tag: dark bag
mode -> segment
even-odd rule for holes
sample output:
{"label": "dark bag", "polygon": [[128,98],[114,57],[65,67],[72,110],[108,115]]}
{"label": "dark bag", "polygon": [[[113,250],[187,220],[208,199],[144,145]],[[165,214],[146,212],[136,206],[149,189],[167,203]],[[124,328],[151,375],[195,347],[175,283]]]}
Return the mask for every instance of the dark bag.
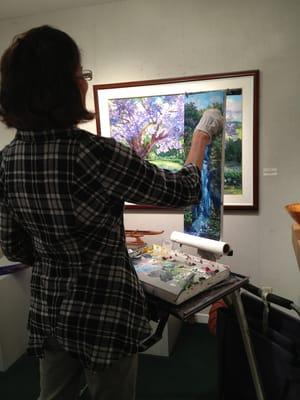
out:
{"label": "dark bag", "polygon": [[[243,292],[242,299],[249,326],[250,333],[264,390],[266,400],[300,400],[300,320],[268,304],[268,311],[267,326],[263,323],[265,310],[265,303],[251,295]],[[238,323],[235,314],[232,309],[222,308],[218,310],[217,325],[217,335],[219,366],[219,392],[221,400],[253,400],[257,399]]]}

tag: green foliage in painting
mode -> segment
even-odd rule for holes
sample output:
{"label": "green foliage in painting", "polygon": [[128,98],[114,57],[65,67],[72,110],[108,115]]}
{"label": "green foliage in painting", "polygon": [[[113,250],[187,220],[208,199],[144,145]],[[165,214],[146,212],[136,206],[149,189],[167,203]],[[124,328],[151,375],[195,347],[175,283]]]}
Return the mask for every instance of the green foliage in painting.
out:
{"label": "green foliage in painting", "polygon": [[241,193],[242,185],[242,174],[241,167],[226,167],[225,169],[224,176],[226,188],[226,193],[234,195],[235,194],[239,194]]}
{"label": "green foliage in painting", "polygon": [[192,211],[190,210],[185,210],[184,217],[184,226],[189,227],[190,227],[193,221],[192,218]]}
{"label": "green foliage in painting", "polygon": [[242,151],[241,149],[242,143],[241,139],[234,140],[230,138],[226,140],[226,144],[225,157],[227,164],[234,163],[240,165],[242,160]]}

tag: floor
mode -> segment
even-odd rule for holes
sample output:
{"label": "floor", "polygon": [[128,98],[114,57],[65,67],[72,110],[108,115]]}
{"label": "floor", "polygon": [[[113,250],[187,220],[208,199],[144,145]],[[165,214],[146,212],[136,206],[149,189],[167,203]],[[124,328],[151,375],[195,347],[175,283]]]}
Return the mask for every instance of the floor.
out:
{"label": "floor", "polygon": [[[137,400],[217,400],[217,370],[216,339],[208,331],[206,324],[184,324],[183,328],[174,350],[170,357],[158,357],[141,354],[139,362],[139,370],[137,386]],[[0,400],[37,400],[39,392],[39,383],[38,364],[35,359],[23,356],[5,372],[0,374]],[[89,396],[86,391],[79,400],[90,400]]]}

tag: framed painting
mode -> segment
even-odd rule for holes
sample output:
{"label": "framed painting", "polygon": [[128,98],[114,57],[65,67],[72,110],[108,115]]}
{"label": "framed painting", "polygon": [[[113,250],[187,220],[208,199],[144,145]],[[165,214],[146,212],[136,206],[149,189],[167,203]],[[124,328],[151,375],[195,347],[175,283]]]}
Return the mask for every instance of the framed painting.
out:
{"label": "framed painting", "polygon": [[[205,102],[205,93],[225,93],[224,106],[223,110],[225,117],[225,149],[223,178],[224,204],[225,210],[258,210],[258,104],[259,70],[245,71],[175,78],[93,85],[97,128],[97,133],[106,136],[112,136],[116,139],[134,147],[138,154],[161,167],[172,170],[178,170],[184,163],[187,149],[185,135],[189,125],[197,123],[197,119],[206,107],[216,107],[212,96],[209,104]],[[196,97],[202,92],[203,104],[195,107],[199,110],[195,114],[190,108],[190,103],[197,104]],[[159,125],[150,122],[155,118],[160,121]],[[132,204],[126,207],[137,207]]]}

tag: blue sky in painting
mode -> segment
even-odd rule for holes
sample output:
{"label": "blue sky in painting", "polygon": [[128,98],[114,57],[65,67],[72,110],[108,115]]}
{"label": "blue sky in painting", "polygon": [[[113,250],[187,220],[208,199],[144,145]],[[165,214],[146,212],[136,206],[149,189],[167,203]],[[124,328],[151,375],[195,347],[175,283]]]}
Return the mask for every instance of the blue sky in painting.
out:
{"label": "blue sky in painting", "polygon": [[228,95],[226,101],[226,106],[227,114],[230,114],[230,119],[234,121],[241,122],[242,120],[242,95]]}
{"label": "blue sky in painting", "polygon": [[205,109],[209,106],[210,106],[214,103],[219,103],[223,104],[224,98],[224,92],[222,91],[212,91],[208,92],[192,93],[187,93],[186,96],[186,102],[190,103],[190,101],[194,103],[198,110]]}

